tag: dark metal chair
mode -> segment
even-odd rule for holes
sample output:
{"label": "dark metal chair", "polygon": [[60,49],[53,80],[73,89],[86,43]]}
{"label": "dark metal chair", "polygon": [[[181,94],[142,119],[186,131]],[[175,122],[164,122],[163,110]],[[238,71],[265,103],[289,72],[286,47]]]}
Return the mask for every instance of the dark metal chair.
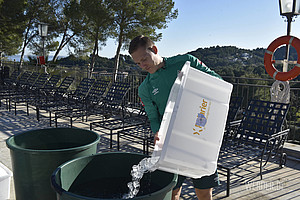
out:
{"label": "dark metal chair", "polygon": [[101,80],[96,80],[90,89],[85,98],[80,101],[79,101],[72,107],[68,107],[67,109],[61,110],[55,112],[55,125],[57,128],[57,122],[59,118],[70,118],[70,125],[72,128],[72,126],[74,119],[81,118],[83,119],[86,115],[86,113],[88,105],[96,104],[97,103],[102,99],[103,99],[105,93],[110,82],[109,81]]}
{"label": "dark metal chair", "polygon": [[77,109],[81,109],[82,107],[82,103],[86,97],[89,91],[89,90],[95,81],[95,79],[83,78],[82,80],[77,87],[74,92],[70,92],[65,94],[65,98],[63,95],[61,99],[54,101],[50,102],[42,107],[49,112],[50,124],[51,127],[51,113],[54,113],[56,117],[56,112],[61,112],[66,110]]}
{"label": "dark metal chair", "polygon": [[14,87],[15,89],[18,79],[19,75],[20,77],[20,72],[18,70],[14,70],[16,71],[12,72],[11,76],[9,78],[5,78],[3,81],[3,84],[0,90],[0,107],[1,105],[1,100],[5,98],[8,94],[9,96],[13,90]]}
{"label": "dark metal chair", "polygon": [[125,97],[130,88],[130,84],[123,82],[115,82],[110,85],[108,91],[104,96],[104,97],[95,103],[88,104],[87,106],[86,115],[87,117],[91,115],[101,116],[101,120],[103,117],[108,118],[115,116],[120,116],[124,110],[125,101]]}
{"label": "dark metal chair", "polygon": [[23,89],[22,93],[26,92],[27,90],[31,89],[31,88],[35,83],[40,75],[40,74],[36,72],[32,72],[32,74],[28,77],[27,81],[22,84],[22,89]]}
{"label": "dark metal chair", "polygon": [[132,143],[138,144],[143,146],[143,153],[148,155],[149,154],[149,150],[154,144],[154,134],[151,129],[149,124],[145,123],[147,124],[137,126],[130,128],[118,131],[117,134],[117,146],[118,152],[120,149],[120,139],[128,141]]}
{"label": "dark metal chair", "polygon": [[17,79],[13,82],[11,84],[7,90],[2,91],[0,96],[4,98],[10,95],[10,94],[12,95],[16,93],[18,91],[19,87],[21,87],[25,84],[27,83],[27,79],[31,76],[32,72],[26,71],[25,72],[20,75],[19,74],[19,79]]}
{"label": "dark metal chair", "polygon": [[28,103],[33,101],[40,97],[40,93],[39,92],[43,87],[49,77],[49,75],[45,73],[43,73],[38,76],[38,78],[34,81],[33,82],[34,78],[31,78],[33,83],[32,85],[28,84],[26,88],[25,87],[23,92],[22,90],[22,94],[20,94],[13,96],[9,98],[10,105],[13,103],[14,108],[15,112],[15,116],[17,113],[17,104],[24,103],[26,103],[27,111],[27,115],[29,115],[29,108]]}
{"label": "dark metal chair", "polygon": [[[124,110],[121,116],[110,119],[106,119],[98,121],[93,121],[95,122],[90,123],[90,130],[93,130],[93,128],[105,134],[109,134],[110,136],[110,148],[112,148],[114,131],[117,131],[140,125],[145,124],[147,120],[147,115],[146,117],[145,111],[142,106],[135,107],[135,106],[129,104],[125,106],[124,105]],[[109,133],[106,132],[109,131]]]}
{"label": "dark metal chair", "polygon": [[16,70],[14,71],[13,71],[9,78],[4,78],[3,80],[3,84],[0,90],[1,94],[4,91],[8,90],[6,89],[11,89],[11,86],[15,85],[20,74],[20,71]]}
{"label": "dark metal chair", "polygon": [[[123,124],[122,120],[124,120],[125,112],[125,102],[124,104],[126,94],[130,88],[130,84],[123,82],[113,82],[109,88],[109,89],[105,96],[101,99],[98,102],[87,105],[86,115],[87,117],[92,115],[99,116],[100,116],[100,121],[91,125],[91,129],[96,125],[100,127],[105,126],[110,128],[111,130],[109,134],[111,135],[111,142],[110,147],[112,147],[112,135],[113,135],[112,131],[116,129],[112,127],[118,126],[119,127]],[[101,120],[102,121],[110,118],[117,119],[121,119],[121,121],[107,121],[107,123],[106,124],[102,124]],[[113,125],[115,126],[110,126]]]}
{"label": "dark metal chair", "polygon": [[31,87],[30,89],[33,93],[34,92],[37,90],[42,89],[48,80],[50,76],[50,75],[45,73],[41,73],[40,75]]}
{"label": "dark metal chair", "polygon": [[289,108],[289,104],[278,103],[258,100],[252,100],[249,104],[244,113],[244,115],[238,127],[234,129],[231,139],[224,140],[220,151],[218,162],[218,169],[226,171],[227,179],[227,197],[230,193],[230,180],[231,170],[232,170],[251,161],[258,161],[260,164],[260,176],[262,180],[262,171],[270,159],[279,158],[279,166],[283,167],[286,161],[286,155],[283,151],[283,146],[288,135],[289,129],[282,130],[283,123]]}
{"label": "dark metal chair", "polygon": [[33,102],[32,105],[35,106],[36,113],[37,119],[38,121],[40,118],[40,110],[44,110],[48,112],[49,112],[50,124],[51,127],[51,109],[57,105],[58,103],[59,102],[64,101],[64,95],[66,95],[68,91],[69,88],[73,82],[74,78],[72,77],[65,77],[59,86],[59,87],[53,89],[50,94],[42,98],[37,101]]}
{"label": "dark metal chair", "polygon": [[223,140],[227,140],[230,139],[234,131],[234,127],[237,127],[239,124],[241,120],[237,120],[236,118],[240,110],[242,105],[243,97],[236,97],[232,96],[230,100],[229,107],[229,109],[226,124],[225,130],[223,138]]}
{"label": "dark metal chair", "polygon": [[236,120],[236,119],[238,112],[240,109],[242,105],[243,99],[243,97],[238,97],[232,96],[230,100],[229,107],[229,109],[227,119],[227,123],[229,123],[235,120]]}
{"label": "dark metal chair", "polygon": [[14,88],[13,86],[12,89],[8,94],[2,96],[3,99],[6,99],[7,104],[7,108],[10,110],[11,110],[10,99],[14,97],[15,96],[21,95],[25,95],[27,92],[28,87],[34,83],[37,78],[39,74],[37,73],[26,71],[25,71],[17,82]]}
{"label": "dark metal chair", "polygon": [[52,96],[55,91],[56,88],[57,90],[57,87],[56,87],[61,78],[61,76],[59,75],[52,75],[46,82],[43,86],[43,87],[39,89],[38,93],[40,94],[39,97],[41,98],[45,97]]}

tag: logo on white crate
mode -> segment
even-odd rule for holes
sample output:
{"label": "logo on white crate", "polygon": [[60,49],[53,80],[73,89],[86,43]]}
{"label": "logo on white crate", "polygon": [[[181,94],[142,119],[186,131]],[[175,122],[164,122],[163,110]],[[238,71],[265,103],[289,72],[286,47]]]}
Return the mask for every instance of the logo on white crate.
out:
{"label": "logo on white crate", "polygon": [[194,131],[193,134],[201,135],[200,134],[204,129],[205,131],[205,126],[207,123],[211,102],[209,102],[206,100],[204,98],[200,107],[200,111],[197,115],[196,121],[193,130]]}

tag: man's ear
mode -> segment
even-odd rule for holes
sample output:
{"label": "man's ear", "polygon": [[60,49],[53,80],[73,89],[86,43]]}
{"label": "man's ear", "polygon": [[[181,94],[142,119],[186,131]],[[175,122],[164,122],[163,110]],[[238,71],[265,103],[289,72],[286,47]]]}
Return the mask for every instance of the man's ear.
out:
{"label": "man's ear", "polygon": [[151,49],[153,53],[157,54],[158,52],[158,50],[156,46],[154,44],[154,47],[153,45]]}

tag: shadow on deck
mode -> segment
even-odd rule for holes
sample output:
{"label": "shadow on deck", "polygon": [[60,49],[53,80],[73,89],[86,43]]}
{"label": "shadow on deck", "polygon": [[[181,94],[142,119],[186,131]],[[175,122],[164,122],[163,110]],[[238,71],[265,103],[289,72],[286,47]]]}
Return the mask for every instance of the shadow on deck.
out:
{"label": "shadow on deck", "polygon": [[[222,171],[219,172],[220,181],[221,185],[213,190],[213,195],[214,199],[253,199],[257,200],[264,199],[282,199],[286,200],[291,199],[300,199],[300,178],[300,162],[291,160],[287,160],[286,167],[280,169],[278,163],[270,163],[263,172],[263,179],[261,180],[259,176],[259,165],[254,162],[249,164],[257,164],[243,166],[243,170],[239,169],[233,170],[234,175],[232,175],[231,182],[231,193],[229,197],[226,197],[226,176],[222,175]],[[10,112],[5,109],[5,104],[0,109],[0,154],[1,162],[12,170],[9,150],[6,146],[5,141],[9,136],[33,129],[48,128],[49,124],[48,118],[43,118],[38,122],[36,119],[34,114],[27,115],[24,110],[19,110],[17,115],[15,116],[13,112]],[[116,135],[114,138],[113,148],[109,150],[109,139],[107,134],[101,134],[101,139],[97,149],[100,152],[116,151]],[[184,184],[181,196],[181,199],[196,199],[191,180],[187,179]],[[121,147],[120,151],[129,152],[135,152],[142,153],[142,146],[136,145],[132,145],[124,141],[121,141]],[[76,121],[73,125],[75,127],[89,129],[89,125],[92,119],[87,122]],[[15,200],[13,185],[12,183],[11,194],[11,200]],[[59,126],[67,126],[68,122],[60,121]]]}

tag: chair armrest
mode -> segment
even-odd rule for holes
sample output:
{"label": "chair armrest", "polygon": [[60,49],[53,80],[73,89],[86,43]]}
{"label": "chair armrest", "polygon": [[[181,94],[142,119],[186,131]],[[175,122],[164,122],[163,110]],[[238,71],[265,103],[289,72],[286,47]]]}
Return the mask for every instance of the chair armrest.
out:
{"label": "chair armrest", "polygon": [[289,133],[290,129],[286,129],[284,130],[271,135],[268,139],[269,141],[275,139],[284,135],[287,135]]}
{"label": "chair armrest", "polygon": [[237,120],[229,122],[229,126],[231,127],[238,126],[240,125],[242,120]]}

